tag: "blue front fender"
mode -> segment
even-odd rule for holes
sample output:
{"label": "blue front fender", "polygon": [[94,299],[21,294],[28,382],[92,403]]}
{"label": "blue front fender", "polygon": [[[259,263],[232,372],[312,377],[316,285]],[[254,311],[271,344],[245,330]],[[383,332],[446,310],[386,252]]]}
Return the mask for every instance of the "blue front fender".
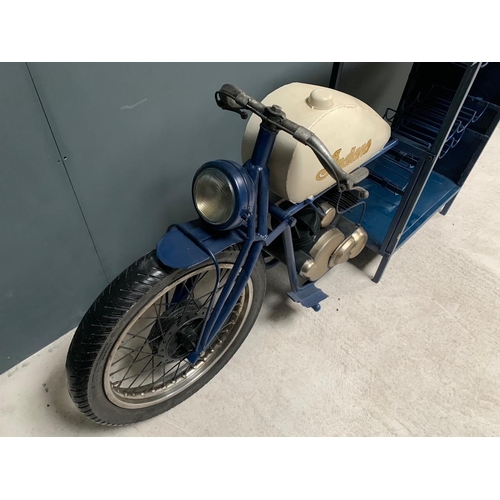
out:
{"label": "blue front fender", "polygon": [[[199,264],[207,260],[210,257],[188,237],[175,227],[172,227],[157,244],[156,249],[157,256],[161,262],[165,265],[175,269],[186,269]],[[180,225],[199,241],[201,242],[216,255],[231,246],[240,243],[246,238],[242,231],[237,229],[229,231],[217,231],[211,230],[199,219],[197,219]]]}

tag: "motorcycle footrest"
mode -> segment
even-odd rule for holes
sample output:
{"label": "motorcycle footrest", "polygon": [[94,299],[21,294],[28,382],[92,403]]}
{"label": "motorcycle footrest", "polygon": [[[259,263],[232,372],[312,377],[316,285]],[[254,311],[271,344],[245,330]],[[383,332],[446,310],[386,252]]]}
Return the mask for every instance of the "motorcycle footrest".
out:
{"label": "motorcycle footrest", "polygon": [[315,286],[314,283],[308,283],[303,286],[296,292],[288,292],[287,295],[295,302],[299,303],[305,307],[312,307],[315,311],[319,311],[320,307],[319,302],[329,297],[323,291]]}

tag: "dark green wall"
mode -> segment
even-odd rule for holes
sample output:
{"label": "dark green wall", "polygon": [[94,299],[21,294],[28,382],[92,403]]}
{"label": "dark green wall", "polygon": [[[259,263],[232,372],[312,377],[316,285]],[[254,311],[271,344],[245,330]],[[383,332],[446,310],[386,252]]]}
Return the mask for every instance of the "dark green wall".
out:
{"label": "dark green wall", "polygon": [[[276,88],[292,81],[329,85],[332,63],[0,63],[0,276],[3,284],[0,293],[0,372],[5,371],[76,326],[98,293],[123,269],[152,248],[170,224],[194,217],[190,191],[192,175],[201,164],[210,159],[227,158],[239,161],[241,140],[246,123],[236,115],[222,111],[215,105],[214,93],[224,83],[234,84],[259,99]],[[364,100],[382,114],[387,106],[396,106],[410,68],[409,64],[371,63],[346,63],[339,88]]]}
{"label": "dark green wall", "polygon": [[338,87],[339,90],[355,96],[368,104],[383,117],[388,106],[396,110],[413,63],[397,63],[376,62],[372,63],[344,63],[343,69]]}
{"label": "dark green wall", "polygon": [[239,160],[241,138],[246,123],[236,115],[222,111],[215,105],[214,93],[224,83],[234,83],[259,99],[286,82],[299,81],[328,85],[332,63],[221,63],[47,64],[1,63],[0,68],[0,275],[3,284],[0,293],[0,372],[5,371],[76,326],[83,314],[106,283],[137,258],[152,248],[169,224],[194,217],[190,189],[193,172],[206,160],[224,157]]}
{"label": "dark green wall", "polygon": [[75,326],[95,296],[107,283],[92,241],[43,112],[25,63],[1,63],[0,68],[0,343],[0,373],[16,364]]}

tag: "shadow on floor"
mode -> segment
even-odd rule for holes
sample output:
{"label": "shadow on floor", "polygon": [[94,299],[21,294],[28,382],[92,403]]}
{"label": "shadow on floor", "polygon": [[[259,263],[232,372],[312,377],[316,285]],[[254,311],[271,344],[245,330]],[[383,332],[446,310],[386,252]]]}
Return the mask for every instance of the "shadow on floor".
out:
{"label": "shadow on floor", "polygon": [[263,317],[273,323],[277,323],[285,318],[299,314],[297,308],[290,299],[287,294],[290,290],[287,272],[285,265],[280,264],[267,272],[267,289],[264,301],[268,307],[264,312]]}
{"label": "shadow on floor", "polygon": [[373,278],[374,274],[372,266],[375,266],[375,271],[381,259],[380,255],[370,249],[365,247],[361,253],[356,257],[347,261],[358,269],[365,272],[371,280]]}

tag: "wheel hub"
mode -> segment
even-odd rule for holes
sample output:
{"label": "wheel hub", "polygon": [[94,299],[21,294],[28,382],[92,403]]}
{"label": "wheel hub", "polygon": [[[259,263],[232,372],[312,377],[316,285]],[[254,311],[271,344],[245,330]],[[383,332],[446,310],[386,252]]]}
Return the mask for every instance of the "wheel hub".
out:
{"label": "wheel hub", "polygon": [[154,355],[164,358],[165,362],[178,360],[184,358],[195,349],[206,313],[206,310],[200,310],[195,307],[191,307],[181,311],[165,312],[157,320],[152,327],[148,336],[148,342]]}

